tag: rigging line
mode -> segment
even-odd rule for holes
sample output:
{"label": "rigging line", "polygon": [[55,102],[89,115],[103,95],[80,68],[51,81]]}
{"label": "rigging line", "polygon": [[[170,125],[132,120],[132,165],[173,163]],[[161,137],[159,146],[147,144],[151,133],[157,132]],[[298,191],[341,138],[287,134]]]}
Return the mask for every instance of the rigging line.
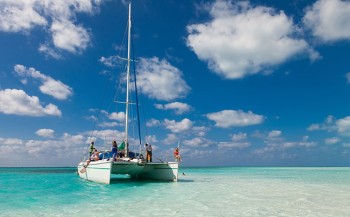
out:
{"label": "rigging line", "polygon": [[[137,83],[136,72],[135,61],[131,61],[133,62],[134,84],[135,86],[136,109],[137,111],[137,119],[138,125],[139,137],[140,147],[142,143],[141,140],[142,137],[141,136],[140,122],[139,107],[138,94],[137,87]],[[134,55],[135,51],[134,48],[134,44],[133,37],[131,37],[131,46],[133,51],[132,54],[132,58],[133,60],[135,59]]]}

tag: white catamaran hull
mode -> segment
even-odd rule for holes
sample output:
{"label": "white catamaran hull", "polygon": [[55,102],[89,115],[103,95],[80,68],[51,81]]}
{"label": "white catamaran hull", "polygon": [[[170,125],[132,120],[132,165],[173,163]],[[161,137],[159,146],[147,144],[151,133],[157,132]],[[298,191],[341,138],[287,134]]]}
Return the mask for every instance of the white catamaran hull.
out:
{"label": "white catamaran hull", "polygon": [[95,161],[97,162],[92,161],[86,168],[84,167],[85,163],[86,162],[83,162],[79,163],[78,168],[78,173],[81,178],[91,181],[97,182],[99,183],[110,184],[112,162],[106,161],[107,160],[103,160],[99,161]]}
{"label": "white catamaran hull", "polygon": [[132,178],[149,179],[163,181],[178,181],[178,162],[170,162],[150,163],[146,163],[134,160],[135,161],[121,161],[113,162],[105,160],[99,160],[101,161],[92,162],[84,169],[84,162],[81,162],[78,166],[78,172],[80,177],[87,180],[106,184],[110,184],[111,174],[124,174],[128,175]]}

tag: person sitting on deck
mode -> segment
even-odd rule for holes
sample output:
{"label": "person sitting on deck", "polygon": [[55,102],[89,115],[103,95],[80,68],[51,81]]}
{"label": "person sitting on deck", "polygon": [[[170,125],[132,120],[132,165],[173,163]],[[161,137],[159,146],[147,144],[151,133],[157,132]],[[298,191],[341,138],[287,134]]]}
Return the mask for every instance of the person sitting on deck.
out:
{"label": "person sitting on deck", "polygon": [[180,160],[181,162],[181,157],[179,153],[179,148],[177,147],[174,152],[174,156],[175,160],[179,162]]}
{"label": "person sitting on deck", "polygon": [[94,152],[90,159],[92,161],[96,161],[100,160],[99,154],[101,153],[99,152],[98,151],[95,147]]}
{"label": "person sitting on deck", "polygon": [[87,160],[85,165],[84,166],[85,168],[89,165],[91,161],[96,161],[100,160],[99,155],[99,153],[96,148],[95,148],[93,153],[88,160]]}

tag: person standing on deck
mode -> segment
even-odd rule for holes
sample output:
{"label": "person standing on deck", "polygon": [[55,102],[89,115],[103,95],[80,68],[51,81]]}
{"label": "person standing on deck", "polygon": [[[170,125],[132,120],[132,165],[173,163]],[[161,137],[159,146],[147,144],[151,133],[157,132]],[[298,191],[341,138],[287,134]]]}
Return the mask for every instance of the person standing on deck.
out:
{"label": "person standing on deck", "polygon": [[118,157],[118,149],[117,142],[115,141],[113,141],[112,146],[112,150],[111,151],[113,160],[116,161]]}
{"label": "person standing on deck", "polygon": [[91,142],[90,148],[89,149],[89,153],[90,153],[89,157],[91,157],[94,151],[94,142]]}
{"label": "person standing on deck", "polygon": [[147,142],[145,145],[146,151],[146,162],[152,162],[152,147],[150,144],[149,146]]}

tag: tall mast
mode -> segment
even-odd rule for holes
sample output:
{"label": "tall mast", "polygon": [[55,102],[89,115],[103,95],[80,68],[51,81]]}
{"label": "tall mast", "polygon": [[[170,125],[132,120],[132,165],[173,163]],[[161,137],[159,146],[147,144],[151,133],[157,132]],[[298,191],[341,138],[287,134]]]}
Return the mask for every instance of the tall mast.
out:
{"label": "tall mast", "polygon": [[126,88],[126,114],[125,133],[125,147],[124,152],[125,150],[125,156],[128,156],[128,134],[129,116],[129,89],[130,71],[130,53],[131,47],[130,49],[131,39],[131,1],[129,4],[128,29],[128,47],[127,66],[127,76],[126,83],[127,81]]}

